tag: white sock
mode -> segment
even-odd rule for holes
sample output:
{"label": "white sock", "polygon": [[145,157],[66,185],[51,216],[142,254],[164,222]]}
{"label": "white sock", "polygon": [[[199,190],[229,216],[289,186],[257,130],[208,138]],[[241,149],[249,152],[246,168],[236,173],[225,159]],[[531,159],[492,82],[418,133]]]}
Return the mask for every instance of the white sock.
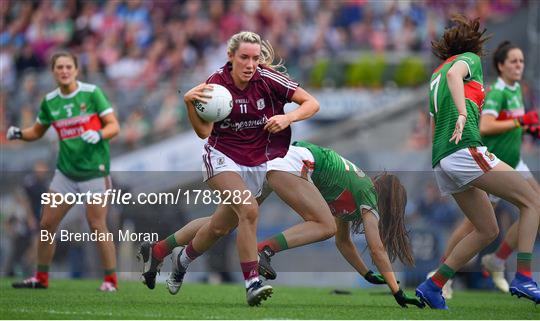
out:
{"label": "white sock", "polygon": [[492,256],[493,262],[494,264],[501,268],[504,268],[505,264],[505,260],[504,260],[500,258],[495,255]]}
{"label": "white sock", "polygon": [[253,283],[259,281],[259,277],[257,276],[258,277],[254,277],[247,280],[245,280],[246,289],[250,287]]}
{"label": "white sock", "polygon": [[180,264],[185,268],[187,268],[189,264],[193,261],[187,254],[185,249],[184,249],[181,254],[180,257]]}

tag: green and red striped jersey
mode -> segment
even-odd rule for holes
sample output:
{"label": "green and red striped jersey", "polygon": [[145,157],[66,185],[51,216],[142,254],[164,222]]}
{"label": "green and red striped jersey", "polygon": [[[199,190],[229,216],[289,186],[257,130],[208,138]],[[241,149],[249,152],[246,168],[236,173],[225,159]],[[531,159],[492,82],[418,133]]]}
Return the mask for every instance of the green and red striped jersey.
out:
{"label": "green and red striped jersey", "polygon": [[[432,166],[435,167],[441,159],[453,153],[458,150],[468,147],[483,146],[479,130],[479,118],[485,95],[483,85],[483,75],[480,57],[473,53],[467,52],[449,58],[440,65],[432,74],[430,85],[430,113],[433,117],[435,126],[432,149]],[[461,141],[457,144],[454,142],[449,142],[455,128],[455,124],[459,114],[451,95],[447,82],[447,72],[454,64],[459,62],[465,63],[469,71],[467,76],[463,79],[464,83],[465,100],[468,116],[463,132]]]}
{"label": "green and red striped jersey", "polygon": [[90,129],[99,131],[102,127],[101,117],[114,111],[100,88],[94,85],[81,82],[77,82],[78,86],[74,92],[68,95],[63,95],[59,88],[47,94],[41,104],[37,120],[41,124],[45,126],[52,125],[57,132],[60,146],[57,162],[57,168],[64,174],[75,181],[82,181],[105,176],[109,174],[110,162],[109,141],[101,140],[96,144],[90,144],[82,140],[81,134]]}

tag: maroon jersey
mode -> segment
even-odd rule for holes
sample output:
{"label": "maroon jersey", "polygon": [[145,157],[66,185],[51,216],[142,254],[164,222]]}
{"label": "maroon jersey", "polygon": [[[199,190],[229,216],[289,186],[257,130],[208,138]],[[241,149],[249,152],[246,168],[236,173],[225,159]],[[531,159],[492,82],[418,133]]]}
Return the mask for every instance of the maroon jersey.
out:
{"label": "maroon jersey", "polygon": [[248,85],[243,91],[235,86],[230,72],[232,67],[231,63],[227,63],[208,78],[205,83],[222,85],[230,91],[233,101],[233,107],[229,116],[222,121],[214,123],[212,132],[208,140],[209,144],[226,155],[238,164],[246,166],[256,166],[278,157],[284,157],[287,153],[291,138],[291,128],[289,127],[280,132],[273,134],[263,129],[269,118],[275,115],[284,114],[284,105],[290,101],[299,84],[272,70],[261,65],[257,68]]}

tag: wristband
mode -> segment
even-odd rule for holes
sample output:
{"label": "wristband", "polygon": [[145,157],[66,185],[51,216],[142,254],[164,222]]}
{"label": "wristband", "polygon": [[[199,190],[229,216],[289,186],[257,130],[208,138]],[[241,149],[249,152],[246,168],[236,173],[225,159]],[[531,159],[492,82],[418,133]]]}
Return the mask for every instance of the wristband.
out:
{"label": "wristband", "polygon": [[516,128],[520,128],[521,126],[521,125],[518,119],[516,118],[513,119],[515,127]]}
{"label": "wristband", "polygon": [[464,119],[467,119],[467,114],[461,113],[458,114],[460,115],[466,118]]}

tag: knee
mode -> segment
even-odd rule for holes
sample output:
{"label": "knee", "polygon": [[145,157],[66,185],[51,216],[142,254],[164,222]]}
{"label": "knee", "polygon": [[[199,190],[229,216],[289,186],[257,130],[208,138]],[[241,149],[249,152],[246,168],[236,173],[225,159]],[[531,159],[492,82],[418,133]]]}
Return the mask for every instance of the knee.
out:
{"label": "knee", "polygon": [[40,230],[45,230],[50,233],[55,232],[57,228],[58,224],[55,221],[42,218],[40,222]]}
{"label": "knee", "polygon": [[537,197],[537,196],[532,199],[532,204],[533,202],[532,206],[536,211],[539,216],[540,214],[540,198]]}
{"label": "knee", "polygon": [[515,205],[519,208],[522,213],[524,209],[530,209],[536,211],[540,210],[540,199],[533,193],[522,193],[524,194],[519,195],[518,199],[516,200]]}
{"label": "knee", "polygon": [[220,238],[225,236],[229,234],[231,230],[230,228],[222,226],[219,226],[211,225],[209,231],[211,235],[215,238]]}
{"label": "knee", "polygon": [[107,227],[105,223],[99,220],[89,220],[88,223],[90,230],[90,231],[95,232],[93,231],[102,232],[107,232]]}
{"label": "knee", "polygon": [[322,234],[323,239],[327,239],[332,237],[336,234],[337,230],[337,227],[335,221],[331,220],[332,221],[323,222]]}
{"label": "knee", "polygon": [[485,239],[488,244],[492,242],[498,237],[499,233],[499,228],[497,224],[494,224],[496,225],[490,227],[485,231],[484,236],[485,234]]}
{"label": "knee", "polygon": [[239,209],[238,213],[239,222],[241,223],[253,225],[257,224],[258,216],[258,206],[254,205],[256,206],[245,206]]}

